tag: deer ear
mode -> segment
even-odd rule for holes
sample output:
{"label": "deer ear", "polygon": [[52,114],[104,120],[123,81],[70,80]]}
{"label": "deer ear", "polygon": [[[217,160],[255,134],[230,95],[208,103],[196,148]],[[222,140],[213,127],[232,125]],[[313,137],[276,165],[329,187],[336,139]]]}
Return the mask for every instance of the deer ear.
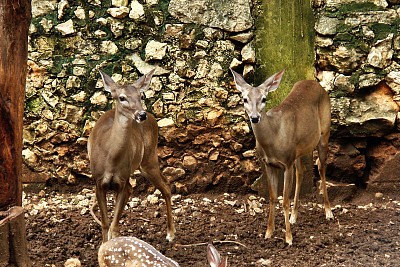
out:
{"label": "deer ear", "polygon": [[220,265],[221,261],[220,255],[217,250],[212,244],[208,244],[207,249],[207,258],[209,263],[211,267],[217,267]]}
{"label": "deer ear", "polygon": [[219,262],[221,263],[217,266],[220,267],[228,267],[228,263],[227,258],[226,256],[222,261],[223,262]]}
{"label": "deer ear", "polygon": [[259,86],[258,87],[266,93],[268,93],[274,91],[278,88],[281,81],[283,75],[285,71],[285,69],[284,69],[281,71],[276,73],[270,77],[263,83]]}
{"label": "deer ear", "polygon": [[146,91],[149,87],[152,77],[155,71],[155,69],[152,69],[151,71],[144,75],[136,81],[136,85],[137,83],[139,86],[140,92],[142,92]]}
{"label": "deer ear", "polygon": [[245,87],[250,85],[248,85],[248,84],[240,74],[236,72],[232,69],[230,67],[230,71],[232,72],[237,89],[243,93]]}
{"label": "deer ear", "polygon": [[115,88],[117,88],[117,85],[111,77],[105,73],[103,71],[99,70],[100,75],[101,75],[104,86],[105,91],[110,92],[114,98],[115,93],[116,95]]}

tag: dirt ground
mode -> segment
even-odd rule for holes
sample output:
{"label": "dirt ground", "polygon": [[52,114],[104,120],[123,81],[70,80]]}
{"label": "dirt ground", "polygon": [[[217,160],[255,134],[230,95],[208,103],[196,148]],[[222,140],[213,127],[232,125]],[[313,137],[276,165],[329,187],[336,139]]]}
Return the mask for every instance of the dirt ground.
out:
{"label": "dirt ground", "polygon": [[[266,240],[264,236],[267,221],[268,201],[255,195],[249,194],[242,195],[222,193],[187,195],[188,196],[174,195],[173,202],[177,233],[173,243],[166,242],[166,219],[163,200],[156,194],[143,192],[138,195],[133,195],[121,222],[121,231],[123,235],[137,236],[151,244],[167,256],[174,259],[182,266],[208,266],[206,258],[206,244],[212,242],[223,256],[228,256],[229,266],[400,266],[400,198],[398,194],[400,185],[390,185],[385,188],[361,190],[347,202],[333,200],[335,220],[327,221],[319,201],[313,196],[303,197],[297,224],[292,226],[294,241],[292,246],[285,245],[284,240],[282,208],[280,206],[276,219],[276,230],[273,238]],[[42,187],[29,186],[25,188],[24,206],[26,210],[27,237],[33,266],[63,266],[68,258],[78,258],[83,266],[97,266],[97,250],[101,241],[101,230],[87,210],[94,198],[93,185],[81,187],[64,186]]]}

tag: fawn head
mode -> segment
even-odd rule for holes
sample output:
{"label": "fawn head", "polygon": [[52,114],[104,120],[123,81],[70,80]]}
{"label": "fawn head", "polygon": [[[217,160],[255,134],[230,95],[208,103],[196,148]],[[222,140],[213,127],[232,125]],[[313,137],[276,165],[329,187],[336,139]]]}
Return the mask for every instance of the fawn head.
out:
{"label": "fawn head", "polygon": [[153,75],[155,70],[154,68],[153,70],[139,78],[139,79],[132,84],[124,85],[119,85],[109,76],[103,72],[99,71],[101,75],[103,82],[105,90],[111,93],[112,97],[116,100],[116,111],[124,116],[129,119],[131,118],[139,123],[147,119],[147,115],[142,106],[141,99],[142,93],[148,89]]}
{"label": "fawn head", "polygon": [[286,69],[276,73],[270,77],[264,82],[260,85],[256,87],[253,87],[247,83],[241,75],[234,71],[235,70],[230,69],[234,77],[236,87],[242,94],[245,109],[250,119],[251,123],[259,123],[261,119],[261,114],[265,109],[268,94],[273,91],[277,89],[280,83],[282,77]]}

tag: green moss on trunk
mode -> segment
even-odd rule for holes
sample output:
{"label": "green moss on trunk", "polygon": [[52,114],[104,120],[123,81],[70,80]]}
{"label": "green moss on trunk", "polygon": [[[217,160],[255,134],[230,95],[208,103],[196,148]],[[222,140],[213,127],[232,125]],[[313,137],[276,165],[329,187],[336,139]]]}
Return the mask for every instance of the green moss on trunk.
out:
{"label": "green moss on trunk", "polygon": [[279,71],[285,67],[286,69],[280,88],[272,94],[269,103],[269,108],[274,106],[280,103],[288,93],[296,81],[304,79],[314,79],[314,16],[310,0],[260,0],[261,13],[256,21],[256,49],[258,65],[255,74],[255,84],[259,84],[271,75]]}

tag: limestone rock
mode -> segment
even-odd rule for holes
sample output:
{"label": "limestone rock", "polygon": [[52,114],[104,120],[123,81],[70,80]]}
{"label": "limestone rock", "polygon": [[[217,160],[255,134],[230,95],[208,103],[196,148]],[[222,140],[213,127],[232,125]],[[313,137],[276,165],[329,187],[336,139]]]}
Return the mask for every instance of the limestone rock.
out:
{"label": "limestone rock", "polygon": [[119,50],[117,46],[114,42],[110,41],[102,41],[101,44],[100,50],[104,53],[110,54],[112,55],[116,54]]}
{"label": "limestone rock", "polygon": [[[66,0],[61,0],[58,4],[58,17],[59,21],[64,15],[65,10],[69,7],[68,1]],[[34,2],[33,0],[32,3]]]}
{"label": "limestone rock", "polygon": [[174,119],[168,118],[164,118],[160,120],[157,123],[160,128],[172,126],[175,124],[173,120]]}
{"label": "limestone rock", "polygon": [[394,129],[399,108],[392,98],[390,88],[384,84],[380,84],[372,93],[364,97],[357,99],[352,99],[345,97],[331,99],[332,107],[332,118],[334,127],[342,137],[346,136],[361,137],[373,136],[378,137],[382,136]]}
{"label": "limestone rock", "polygon": [[337,33],[337,27],[339,24],[339,19],[335,18],[328,17],[324,16],[321,16],[317,21],[315,28],[315,29],[319,34],[324,35],[333,35]]}
{"label": "limestone rock", "polygon": [[69,259],[65,262],[64,267],[81,267],[81,263],[79,259],[75,258],[71,258]]}
{"label": "limestone rock", "polygon": [[250,44],[245,45],[242,50],[241,53],[242,57],[242,61],[245,63],[247,63],[254,64],[256,59],[255,58],[255,50],[252,43],[248,43]]}
{"label": "limestone rock", "polygon": [[145,14],[143,6],[136,0],[132,0],[131,5],[131,10],[129,14],[129,17],[135,20],[137,20],[143,17],[144,17]]}
{"label": "limestone rock", "polygon": [[141,74],[146,74],[155,68],[155,74],[153,75],[160,75],[167,74],[171,71],[169,71],[161,67],[153,65],[150,64],[141,59],[140,55],[139,55],[135,53],[127,56],[125,58],[132,62],[137,69],[138,69]]}
{"label": "limestone rock", "polygon": [[31,13],[32,11],[32,18],[34,18],[45,15],[50,12],[56,10],[57,6],[57,0],[41,1],[43,0],[32,0],[31,7],[32,5]]}
{"label": "limestone rock", "polygon": [[167,43],[163,43],[152,40],[150,40],[147,44],[145,50],[146,57],[145,60],[147,61],[152,60],[154,59],[159,60],[163,59],[166,54],[167,48]]}
{"label": "limestone rock", "polygon": [[351,81],[351,77],[350,76],[346,76],[342,74],[340,74],[335,78],[334,83],[335,89],[335,93],[339,92],[345,95],[350,95],[354,92],[355,86]]}
{"label": "limestone rock", "polygon": [[109,8],[107,11],[112,17],[120,19],[125,17],[128,16],[129,12],[129,8],[125,6],[119,6],[121,7]]}
{"label": "limestone rock", "polygon": [[112,5],[118,7],[127,7],[128,5],[128,0],[112,0]]}
{"label": "limestone rock", "polygon": [[316,45],[320,47],[328,47],[332,45],[333,43],[333,39],[328,37],[326,37],[316,36]]}
{"label": "limestone rock", "polygon": [[230,64],[229,68],[234,69],[238,68],[241,64],[242,66],[242,63],[244,63],[236,58],[234,58]]}
{"label": "limestone rock", "polygon": [[74,12],[75,15],[78,19],[83,20],[86,18],[85,10],[81,7],[79,6]]}
{"label": "limestone rock", "polygon": [[159,3],[159,0],[146,0],[146,4],[150,5],[151,6],[155,5]]}
{"label": "limestone rock", "polygon": [[327,164],[326,174],[330,179],[341,182],[354,183],[358,181],[363,178],[366,167],[366,157],[360,151],[354,143],[335,141],[331,140],[329,150]]}
{"label": "limestone rock", "polygon": [[186,174],[185,170],[181,168],[167,167],[162,171],[163,176],[164,176],[170,180],[176,180],[182,177]]}
{"label": "limestone rock", "polygon": [[239,32],[247,30],[253,26],[252,21],[250,5],[250,1],[246,0],[222,0],[218,1],[210,0],[195,0],[191,1],[181,0],[171,0],[169,4],[168,10],[171,15],[182,22],[187,23],[195,23],[217,28],[232,32]]}
{"label": "limestone rock", "polygon": [[339,46],[338,49],[333,52],[332,56],[329,60],[332,65],[338,69],[338,71],[344,74],[350,73],[354,70],[360,66],[363,55],[359,53],[356,49],[352,48],[348,48],[344,46]]}
{"label": "limestone rock", "polygon": [[23,156],[25,161],[29,162],[30,164],[34,164],[38,162],[38,158],[36,154],[34,153],[36,152],[34,152],[28,148],[27,148],[22,151],[22,156]]}
{"label": "limestone rock", "polygon": [[93,94],[93,95],[90,99],[91,103],[95,105],[104,106],[107,104],[107,98],[104,94],[103,92],[97,92]]}
{"label": "limestone rock", "polygon": [[65,35],[69,35],[75,33],[73,22],[71,19],[63,23],[62,23],[58,25],[55,27],[61,34],[65,36]]}
{"label": "limestone rock", "polygon": [[368,152],[368,156],[372,163],[371,166],[370,176],[368,182],[370,184],[374,184],[378,186],[384,183],[392,182],[400,182],[400,173],[398,165],[400,158],[399,145],[399,134],[397,133],[386,137],[377,142]]}
{"label": "limestone rock", "polygon": [[198,162],[196,158],[192,156],[187,156],[189,155],[185,156],[184,155],[183,161],[182,163],[185,168],[189,170],[193,170],[196,169]]}
{"label": "limestone rock", "polygon": [[392,57],[394,52],[391,48],[392,44],[393,36],[393,34],[389,34],[387,38],[383,40],[378,41],[375,45],[371,50],[368,56],[367,60],[369,64],[375,67],[383,69],[391,64]]}
{"label": "limestone rock", "polygon": [[240,33],[236,35],[231,36],[230,39],[240,42],[245,44],[252,40],[254,36],[254,33],[252,32],[246,32],[244,33]]}
{"label": "limestone rock", "polygon": [[368,73],[366,74],[360,75],[359,80],[359,88],[361,89],[375,86],[379,84],[381,80],[375,73]]}
{"label": "limestone rock", "polygon": [[75,76],[69,76],[66,83],[66,87],[67,89],[70,88],[78,88],[80,87],[81,79],[80,81],[79,77]]}
{"label": "limestone rock", "polygon": [[400,93],[400,70],[396,71],[391,71],[386,77],[387,84],[398,96]]}
{"label": "limestone rock", "polygon": [[[338,7],[342,5],[354,3],[355,3],[359,2],[355,0],[325,0],[325,4],[329,7]],[[385,7],[387,7],[387,1],[385,0],[363,0],[363,2],[368,3],[372,3],[378,6]]]}
{"label": "limestone rock", "polygon": [[334,87],[335,72],[333,71],[322,71],[320,72],[319,72],[317,77],[320,82],[320,84],[326,91],[331,92],[333,91]]}

